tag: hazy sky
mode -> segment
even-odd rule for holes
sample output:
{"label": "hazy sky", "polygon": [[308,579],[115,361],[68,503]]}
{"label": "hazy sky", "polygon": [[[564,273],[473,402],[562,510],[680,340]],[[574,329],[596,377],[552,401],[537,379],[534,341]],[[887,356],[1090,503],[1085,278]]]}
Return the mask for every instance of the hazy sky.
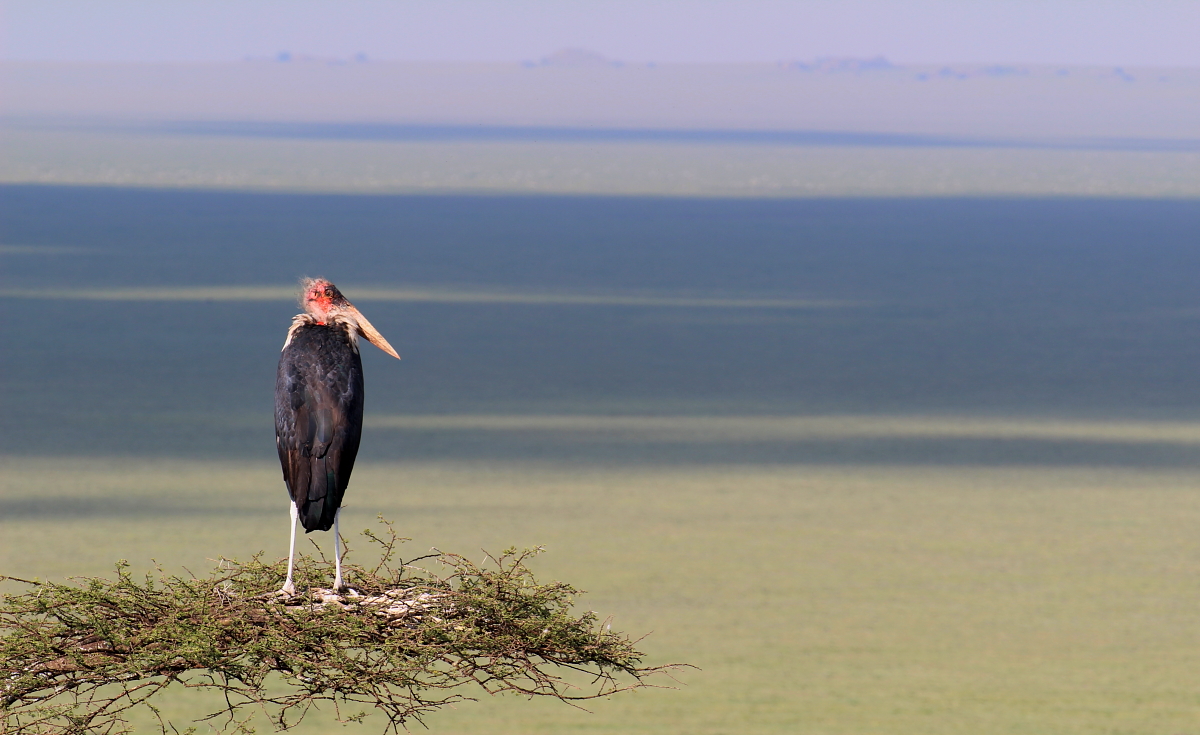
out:
{"label": "hazy sky", "polygon": [[0,59],[196,61],[272,56],[281,51],[343,58],[361,52],[378,59],[511,61],[537,58],[564,47],[585,47],[627,61],[776,61],[826,56],[885,56],[895,62],[1025,62],[1200,66],[1200,0],[390,0],[0,0]]}

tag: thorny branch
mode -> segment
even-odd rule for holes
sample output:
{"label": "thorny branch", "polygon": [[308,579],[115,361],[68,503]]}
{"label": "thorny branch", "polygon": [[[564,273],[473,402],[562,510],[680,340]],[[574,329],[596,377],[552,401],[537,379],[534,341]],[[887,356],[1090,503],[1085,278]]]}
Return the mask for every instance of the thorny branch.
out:
{"label": "thorny branch", "polygon": [[349,565],[343,569],[349,589],[340,593],[318,586],[332,576],[331,562],[300,558],[296,588],[308,591],[289,598],[277,592],[284,575],[283,563],[221,561],[208,577],[173,576],[161,571],[138,582],[124,561],[116,566],[116,579],[83,578],[70,585],[20,580],[31,587],[26,593],[5,595],[0,603],[0,731],[6,735],[116,735],[130,732],[129,713],[147,707],[165,732],[178,730],[150,700],[168,686],[217,691],[224,706],[204,718],[224,732],[246,733],[253,713],[264,712],[279,731],[288,729],[326,703],[340,721],[362,721],[374,709],[385,732],[396,732],[443,706],[468,699],[461,688],[472,683],[487,692],[550,697],[572,703],[648,686],[646,677],[674,666],[643,666],[636,640],[611,631],[590,612],[575,616],[570,609],[577,590],[564,582],[537,583],[526,564],[539,550],[509,550],[479,567],[460,555],[444,553],[424,557],[443,570],[436,573],[398,559],[399,539],[388,524],[385,533],[364,532],[381,550],[380,562],[371,568]]}

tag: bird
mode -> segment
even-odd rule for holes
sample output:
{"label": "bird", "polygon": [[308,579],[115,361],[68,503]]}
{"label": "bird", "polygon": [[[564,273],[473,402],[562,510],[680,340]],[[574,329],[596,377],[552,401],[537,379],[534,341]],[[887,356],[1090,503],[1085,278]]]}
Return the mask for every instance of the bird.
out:
{"label": "bird", "polygon": [[290,596],[295,594],[293,574],[297,520],[303,525],[305,532],[334,530],[335,569],[334,591],[343,589],[338,523],[341,505],[360,445],[364,400],[364,379],[357,337],[361,336],[392,357],[400,358],[396,351],[334,284],[323,278],[302,278],[300,303],[304,311],[293,318],[278,363],[275,393],[275,422],[278,454],[290,501],[290,540],[286,582],[279,592]]}

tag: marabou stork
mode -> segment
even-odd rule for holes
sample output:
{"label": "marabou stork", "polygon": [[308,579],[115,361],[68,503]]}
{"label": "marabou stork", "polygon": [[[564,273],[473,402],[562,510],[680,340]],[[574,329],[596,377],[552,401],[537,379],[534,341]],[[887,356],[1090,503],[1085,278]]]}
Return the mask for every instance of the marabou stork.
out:
{"label": "marabou stork", "polygon": [[281,592],[294,595],[293,572],[297,518],[307,532],[334,529],[335,563],[334,589],[342,589],[338,524],[341,504],[359,448],[363,416],[364,386],[362,366],[358,348],[359,335],[398,360],[400,355],[328,279],[303,279],[301,302],[304,312],[294,317],[279,360],[275,393],[275,418],[278,454],[290,499],[291,530],[287,577]]}

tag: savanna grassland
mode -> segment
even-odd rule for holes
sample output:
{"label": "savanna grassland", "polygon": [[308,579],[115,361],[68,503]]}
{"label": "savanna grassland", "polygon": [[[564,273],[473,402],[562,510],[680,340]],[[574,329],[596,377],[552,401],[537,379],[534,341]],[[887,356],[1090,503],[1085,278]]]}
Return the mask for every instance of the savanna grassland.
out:
{"label": "savanna grassland", "polygon": [[[1200,205],[1194,142],[1149,143],[1179,131],[1140,132],[1133,114],[1091,134],[1134,136],[1122,142],[1015,146],[918,140],[824,143],[628,140],[413,139],[412,131],[370,137],[20,123],[0,131],[0,374],[5,442],[0,451],[0,574],[49,578],[108,573],[116,560],[200,571],[217,558],[286,553],[286,498],[274,454],[271,417],[274,368],[301,274],[334,279],[405,358],[399,364],[368,347],[365,438],[342,520],[354,559],[368,552],[354,535],[382,513],[411,539],[402,554],[410,559],[436,547],[478,559],[509,546],[547,546],[534,569],[588,590],[578,603],[647,638],[648,663],[689,662],[674,690],[649,690],[592,703],[591,713],[517,698],[484,699],[429,718],[434,733],[1057,733],[1097,735],[1189,732],[1200,719],[1200,298]],[[167,712],[199,713],[199,703],[175,694]],[[297,731],[328,732],[332,724],[314,718]]]}
{"label": "savanna grassland", "polygon": [[[679,691],[648,691],[589,704],[592,714],[515,698],[487,699],[429,719],[434,732],[583,732],[1072,733],[1181,731],[1195,715],[1197,534],[1200,512],[1193,474],[1179,470],[799,465],[589,469],[515,461],[505,463],[367,462],[358,471],[343,528],[358,530],[381,511],[412,534],[410,557],[433,545],[475,555],[510,544],[549,546],[537,567],[544,576],[570,580],[591,592],[580,603],[614,618],[614,628],[653,633],[643,644],[656,661],[689,661],[703,670],[683,672]],[[41,460],[4,463],[6,511],[20,498],[35,494],[42,507],[6,521],[4,567],[52,574],[104,573],[108,559],[121,556],[204,569],[204,555],[286,551],[277,475],[267,463],[170,461],[89,463]],[[316,718],[300,732],[328,732],[331,723]],[[178,696],[175,706],[195,712],[195,703]],[[203,500],[193,499],[197,487],[211,488]]]}
{"label": "savanna grassland", "polygon": [[[480,556],[510,545],[549,547],[536,568],[590,591],[580,602],[641,633],[653,662],[692,662],[679,691],[650,691],[595,703],[592,714],[515,699],[487,700],[429,720],[444,732],[1157,732],[1178,730],[1198,716],[1197,685],[1197,416],[1194,203],[1133,200],[848,199],[789,201],[283,195],[36,186],[6,188],[5,401],[9,428],[0,493],[3,570],[31,578],[106,573],[116,559],[201,570],[219,556],[283,555],[287,511],[271,442],[271,383],[280,336],[293,310],[286,281],[296,272],[335,276],[404,355],[400,364],[367,351],[368,421],[343,526],[353,533],[384,513],[410,537],[409,557],[437,548]],[[194,713],[196,703],[179,697],[172,711]]]}

